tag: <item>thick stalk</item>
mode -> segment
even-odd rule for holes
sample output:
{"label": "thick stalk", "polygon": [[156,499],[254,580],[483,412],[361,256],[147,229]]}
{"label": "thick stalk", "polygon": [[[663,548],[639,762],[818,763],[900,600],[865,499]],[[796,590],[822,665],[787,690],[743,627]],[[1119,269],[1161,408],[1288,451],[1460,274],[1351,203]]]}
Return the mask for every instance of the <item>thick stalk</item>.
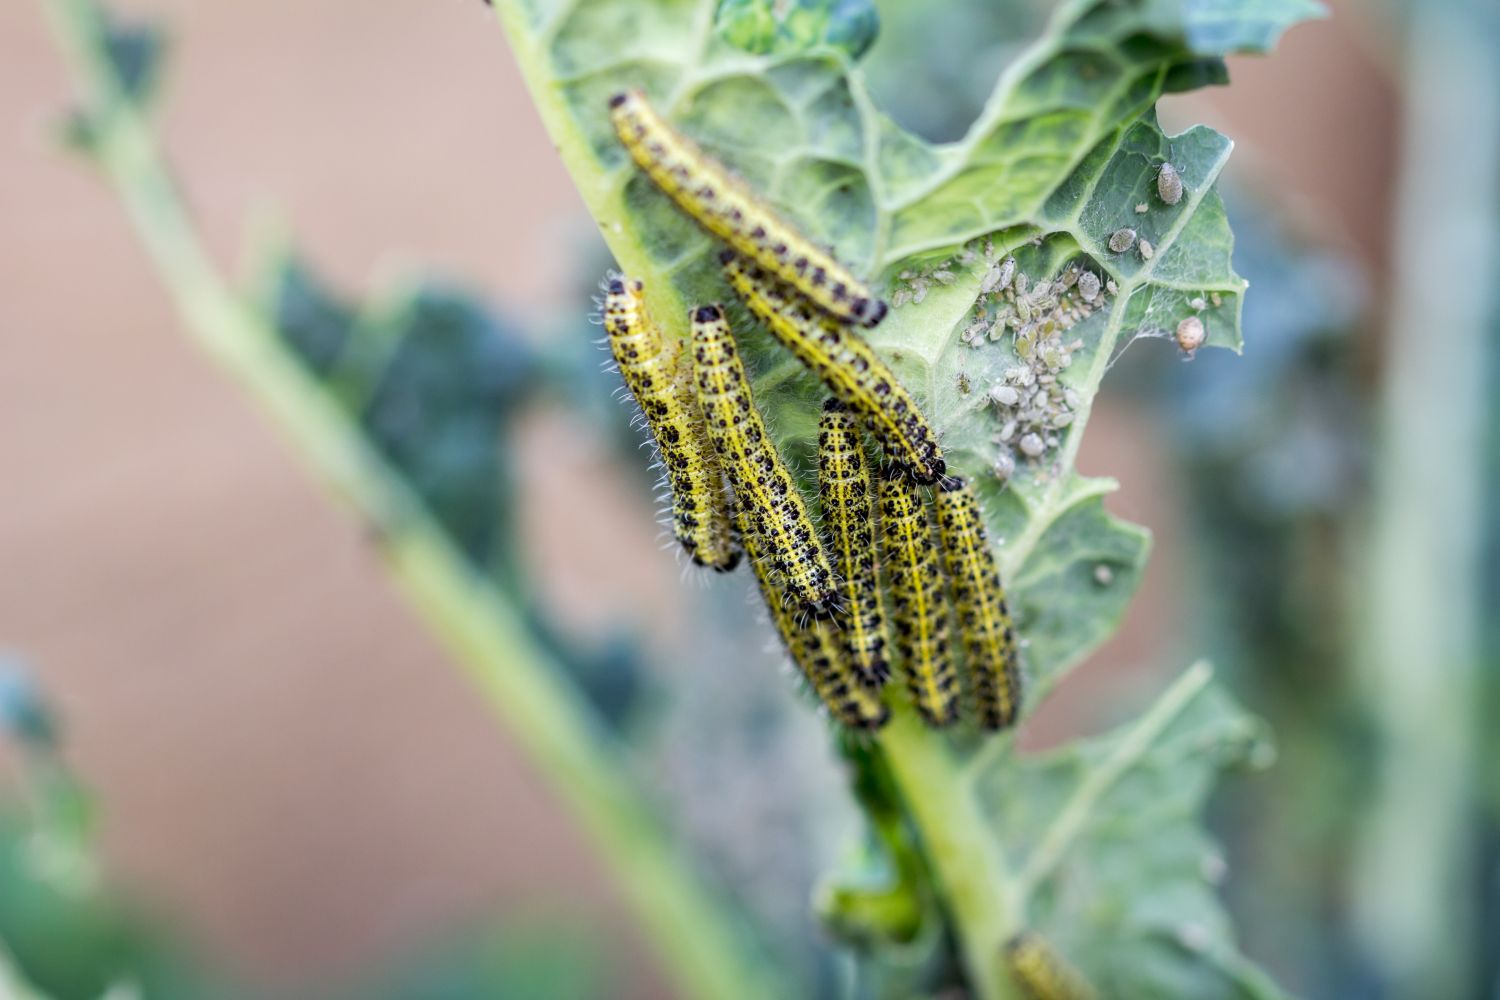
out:
{"label": "thick stalk", "polygon": [[918,833],[941,900],[960,949],[972,995],[983,1000],[1008,1000],[1014,995],[1001,963],[1003,944],[1020,928],[1018,882],[1007,866],[991,828],[991,820],[983,812],[966,772],[952,754],[947,736],[928,730],[904,701],[894,708],[893,718],[879,739],[911,820]]}
{"label": "thick stalk", "polygon": [[645,935],[683,996],[734,999],[788,996],[767,963],[752,955],[727,906],[705,889],[658,823],[638,782],[621,762],[626,756],[553,661],[536,644],[517,610],[472,569],[362,434],[285,348],[274,329],[230,290],[207,255],[175,192],[148,126],[121,90],[105,51],[103,14],[92,0],[45,0],[55,31],[83,90],[92,153],[119,196],[161,276],[199,343],[251,392],[325,485],[378,527],[384,554],[395,582],[469,675],[490,708],[520,742],[575,815],[615,876]]}

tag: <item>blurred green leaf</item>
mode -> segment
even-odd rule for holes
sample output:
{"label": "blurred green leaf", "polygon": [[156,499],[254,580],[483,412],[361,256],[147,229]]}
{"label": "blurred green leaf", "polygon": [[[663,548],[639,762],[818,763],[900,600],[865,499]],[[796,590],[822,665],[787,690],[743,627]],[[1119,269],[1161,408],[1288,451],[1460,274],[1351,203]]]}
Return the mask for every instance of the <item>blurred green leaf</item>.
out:
{"label": "blurred green leaf", "polygon": [[1199,827],[1204,806],[1220,772],[1231,767],[1267,765],[1273,756],[1264,726],[1206,681],[1207,669],[1190,673],[1136,723],[1044,755],[1004,754],[977,775],[979,794],[1011,856],[1022,859],[1028,893],[1027,924],[1053,943],[1113,1000],[1155,1000],[1166,996],[1201,1000],[1272,1000],[1284,994],[1237,952],[1229,920],[1216,896],[1228,868],[1220,849]]}

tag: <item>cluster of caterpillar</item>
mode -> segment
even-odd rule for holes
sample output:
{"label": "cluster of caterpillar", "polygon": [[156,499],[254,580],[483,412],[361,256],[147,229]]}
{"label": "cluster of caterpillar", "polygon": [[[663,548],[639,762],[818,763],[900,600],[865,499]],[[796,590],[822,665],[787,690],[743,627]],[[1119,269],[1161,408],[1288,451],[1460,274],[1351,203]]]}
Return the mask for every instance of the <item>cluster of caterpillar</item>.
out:
{"label": "cluster of caterpillar", "polygon": [[[664,348],[644,309],[639,282],[617,281],[610,288],[604,315],[615,357],[653,432],[673,489],[676,535],[696,562],[731,569],[744,543],[772,618],[789,652],[832,716],[850,729],[878,729],[889,717],[881,692],[891,673],[890,638],[898,655],[910,699],[929,726],[947,726],[962,717],[966,688],[981,726],[995,730],[1014,724],[1020,700],[1018,645],[972,487],[949,475],[934,430],[912,397],[851,324],[876,325],[887,310],[864,283],[785,221],[728,170],[671,127],[636,90],[612,98],[609,114],[621,141],[648,177],[700,224],[730,245],[721,258],[726,279],[754,317],[831,391],[819,428],[819,491],[826,534],[820,535],[792,476],[766,431],[724,310],[716,304],[691,309],[691,391],[685,391],[676,353]],[[886,455],[877,482],[865,453],[861,428],[867,429]],[[950,607],[954,608],[967,681],[962,680],[951,637]],[[922,487],[936,485],[937,532]],[[891,593],[888,614],[879,568]]]}

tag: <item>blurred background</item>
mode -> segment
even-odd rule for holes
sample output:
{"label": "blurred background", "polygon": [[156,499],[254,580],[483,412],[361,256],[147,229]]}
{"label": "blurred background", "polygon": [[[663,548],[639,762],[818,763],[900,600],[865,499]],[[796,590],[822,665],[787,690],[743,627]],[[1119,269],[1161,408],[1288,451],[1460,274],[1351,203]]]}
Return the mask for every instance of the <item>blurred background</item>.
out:
{"label": "blurred background", "polygon": [[[663,996],[669,989],[568,812],[386,579],[371,531],[326,497],[238,386],[195,349],[107,186],[56,141],[72,88],[36,2],[0,5],[0,725],[0,817],[0,940],[15,926],[28,824],[44,821],[88,843],[63,861],[118,901],[85,919],[99,954],[146,951],[173,977],[251,996]],[[1084,443],[1080,470],[1121,480],[1109,508],[1155,532],[1155,551],[1124,627],[1027,727],[1032,746],[1115,721],[1191,657],[1208,654],[1278,736],[1280,764],[1221,792],[1212,817],[1235,868],[1229,891],[1246,952],[1307,997],[1500,997],[1500,945],[1494,655],[1494,406],[1481,386],[1495,368],[1496,29],[1486,5],[1435,4],[1410,21],[1399,8],[1340,0],[1331,19],[1294,29],[1269,59],[1231,59],[1232,86],[1163,102],[1167,132],[1205,121],[1239,144],[1223,187],[1237,234],[1236,268],[1250,280],[1243,359],[1211,351],[1184,365],[1164,342],[1138,344],[1113,373]],[[821,982],[833,962],[807,911],[812,883],[854,820],[820,725],[773,666],[742,579],[700,586],[662,548],[650,478],[587,321],[593,285],[609,262],[535,115],[493,17],[474,1],[130,0],[121,11],[163,19],[173,39],[159,116],[163,141],[216,260],[268,291],[285,338],[360,418],[472,560],[529,611],[528,626],[640,753],[671,818],[717,883],[741,900],[775,953]],[[871,73],[897,117],[939,138],[958,134],[1045,4],[1004,4],[1005,24],[997,10],[890,3]],[[1011,42],[959,60],[922,57],[998,36]],[[247,223],[254,243],[295,245],[292,259],[246,255]],[[1411,984],[1423,956],[1439,956],[1449,978]],[[891,52],[884,40],[905,35],[930,49]]]}

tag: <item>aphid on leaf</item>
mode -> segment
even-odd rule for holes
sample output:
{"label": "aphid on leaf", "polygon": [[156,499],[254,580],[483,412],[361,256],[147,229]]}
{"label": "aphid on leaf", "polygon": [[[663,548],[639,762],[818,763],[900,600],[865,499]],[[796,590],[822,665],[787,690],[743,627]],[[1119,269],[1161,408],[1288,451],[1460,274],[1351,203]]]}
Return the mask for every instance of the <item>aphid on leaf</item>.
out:
{"label": "aphid on leaf", "polygon": [[1136,244],[1136,230],[1129,228],[1121,228],[1112,233],[1108,241],[1108,247],[1111,252],[1120,253],[1128,251]]}
{"label": "aphid on leaf", "polygon": [[920,489],[898,467],[888,466],[881,471],[881,557],[890,587],[893,605],[892,622],[910,696],[925,721],[934,728],[949,725],[957,719],[960,705],[960,689],[950,646],[948,610],[944,598],[937,546]]}
{"label": "aphid on leaf", "polygon": [[1177,205],[1181,198],[1183,193],[1183,184],[1180,174],[1170,162],[1161,164],[1157,174],[1157,191],[1160,198],[1166,205]]}
{"label": "aphid on leaf", "polygon": [[1016,935],[1005,946],[1004,956],[1007,969],[1014,984],[1026,1000],[1096,1000],[1098,995],[1092,986],[1055,951],[1049,943],[1038,934],[1028,931]]}
{"label": "aphid on leaf", "polygon": [[1179,348],[1188,359],[1192,358],[1195,353],[1206,342],[1206,329],[1201,319],[1196,316],[1189,316],[1181,321],[1176,328],[1174,338]]}
{"label": "aphid on leaf", "polygon": [[716,305],[694,308],[691,319],[697,391],[709,435],[739,506],[745,509],[776,566],[788,592],[815,617],[833,613],[836,599],[832,571],[800,492],[770,438],[752,396],[750,384],[721,307]]}
{"label": "aphid on leaf", "polygon": [[845,727],[862,730],[877,730],[888,721],[889,712],[877,691],[859,682],[845,657],[832,621],[817,618],[809,619],[790,608],[785,588],[778,582],[775,563],[747,511],[741,507],[737,512],[740,530],[755,575],[771,618],[789,654],[831,715]]}
{"label": "aphid on leaf", "polygon": [[819,425],[819,490],[829,553],[838,576],[844,614],[840,620],[840,639],[849,663],[862,683],[877,689],[890,677],[885,604],[877,577],[872,506],[874,488],[857,420],[843,403],[832,398],[825,403]]}
{"label": "aphid on leaf", "polygon": [[801,297],[773,279],[768,273],[729,251],[722,256],[726,277],[754,315],[798,360],[815,372],[832,394],[864,416],[872,433],[890,459],[905,468],[922,484],[935,482],[945,471],[945,462],[933,428],[913,398],[873,349],[855,331],[810,309]]}
{"label": "aphid on leaf", "polygon": [[695,563],[723,572],[733,570],[740,558],[740,549],[733,533],[720,463],[707,434],[691,373],[680,365],[681,342],[675,339],[669,344],[646,310],[641,282],[617,276],[607,283],[603,318],[609,346],[626,385],[640,407],[658,450],[673,496],[674,535]]}
{"label": "aphid on leaf", "polygon": [[958,477],[945,477],[935,491],[935,506],[946,571],[957,615],[958,629],[981,725],[993,731],[1014,725],[1022,699],[1019,643],[1008,607],[995,555],[990,547],[974,488]]}
{"label": "aphid on leaf", "polygon": [[641,90],[618,93],[609,102],[611,120],[623,145],[650,179],[703,227],[802,293],[817,307],[842,320],[873,327],[885,317],[887,306],[870,288],[830,254],[781,217],[730,170],[673,128],[650,104]]}

